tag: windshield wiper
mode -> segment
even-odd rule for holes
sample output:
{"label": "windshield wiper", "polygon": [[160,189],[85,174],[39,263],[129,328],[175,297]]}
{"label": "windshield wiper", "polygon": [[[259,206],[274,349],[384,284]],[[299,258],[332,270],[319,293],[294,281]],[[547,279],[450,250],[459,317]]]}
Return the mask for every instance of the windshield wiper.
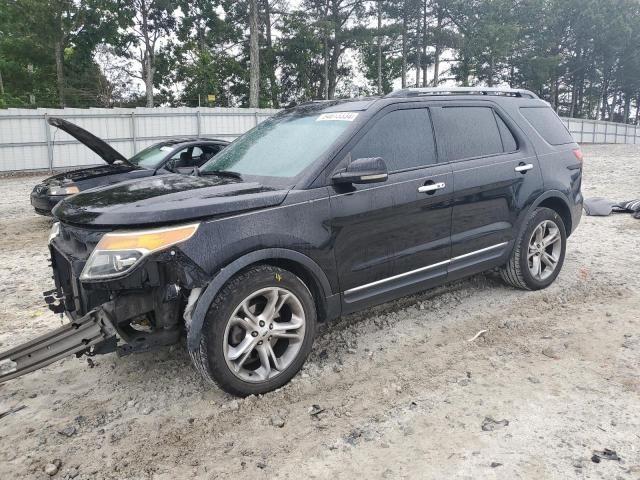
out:
{"label": "windshield wiper", "polygon": [[242,177],[240,173],[232,171],[224,170],[208,170],[206,171],[200,170],[198,175],[217,175],[223,177],[228,177],[233,178],[242,179]]}

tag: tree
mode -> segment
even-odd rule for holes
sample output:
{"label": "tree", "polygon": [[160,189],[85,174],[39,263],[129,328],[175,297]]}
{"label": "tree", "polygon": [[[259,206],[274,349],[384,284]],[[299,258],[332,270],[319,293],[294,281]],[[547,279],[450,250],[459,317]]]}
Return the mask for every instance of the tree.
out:
{"label": "tree", "polygon": [[454,80],[461,85],[507,85],[529,89],[550,102],[561,115],[637,123],[640,119],[640,4],[635,0],[305,0],[289,3],[285,0],[0,0],[0,106],[67,106],[163,104],[278,107],[312,99],[331,99],[341,96],[387,94],[398,82],[402,87],[435,85]]}
{"label": "tree", "polygon": [[126,29],[122,31],[122,36],[128,40],[120,51],[121,54],[134,61],[138,66],[137,71],[129,71],[130,76],[141,79],[145,85],[146,107],[154,107],[154,89],[156,69],[156,60],[162,40],[169,36],[175,30],[176,20],[174,13],[176,6],[171,0],[132,0],[124,4],[121,13],[124,17],[130,19]]}
{"label": "tree", "polygon": [[283,17],[281,29],[281,38],[275,49],[281,71],[280,80],[281,98],[288,104],[314,99],[326,98],[325,84],[326,74],[324,70],[327,65],[325,61],[325,41],[318,35],[318,26],[316,22],[310,22],[307,14],[301,9]]}
{"label": "tree", "polygon": [[[219,5],[208,0],[181,0],[178,4],[181,14],[176,34],[177,40],[172,46],[168,59],[169,70],[164,76],[172,77],[175,82],[184,86],[178,101],[182,104],[191,106],[206,105],[230,106],[234,104],[235,84],[243,84],[241,63],[233,51],[243,40],[242,26],[228,17],[224,20],[217,11]],[[211,94],[214,99],[210,102]]]}
{"label": "tree", "polygon": [[[114,14],[116,8],[112,2],[105,0],[17,0],[10,2],[6,1],[1,3],[0,20],[2,35],[0,39],[0,58],[8,75],[6,84],[14,93],[13,98],[26,97],[45,105],[56,103],[60,106],[67,106],[70,86],[75,92],[77,101],[79,92],[86,92],[85,100],[93,96],[95,77],[100,72],[91,55],[98,44],[112,41],[118,27],[118,21]],[[66,69],[72,69],[72,74],[68,80]]]}
{"label": "tree", "polygon": [[258,9],[257,0],[249,0],[249,19],[250,41],[250,56],[249,65],[250,71],[249,102],[249,106],[255,108],[259,107],[260,74],[259,51],[258,13]]}

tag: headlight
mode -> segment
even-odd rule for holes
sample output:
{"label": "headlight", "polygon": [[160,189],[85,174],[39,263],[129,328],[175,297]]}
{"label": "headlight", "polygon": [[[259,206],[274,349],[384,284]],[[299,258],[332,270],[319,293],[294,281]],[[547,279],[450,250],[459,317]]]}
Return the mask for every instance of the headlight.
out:
{"label": "headlight", "polygon": [[52,226],[50,230],[48,240],[48,244],[50,244],[54,238],[55,238],[59,235],[60,231],[60,224],[59,222],[55,222]]}
{"label": "headlight", "polygon": [[79,188],[74,185],[70,185],[72,186],[60,187],[51,187],[49,191],[50,196],[51,195],[69,195],[74,194],[79,192]]}
{"label": "headlight", "polygon": [[155,252],[187,240],[193,236],[198,229],[199,223],[190,225],[138,231],[108,233],[103,236],[90,256],[80,276],[80,280],[90,280],[101,279],[119,276],[130,270],[145,257]]}

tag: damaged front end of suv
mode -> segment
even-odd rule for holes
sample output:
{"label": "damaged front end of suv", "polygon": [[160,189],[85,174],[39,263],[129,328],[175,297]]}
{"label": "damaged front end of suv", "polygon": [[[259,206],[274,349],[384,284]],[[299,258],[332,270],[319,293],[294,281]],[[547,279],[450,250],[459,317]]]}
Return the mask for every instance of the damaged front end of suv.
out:
{"label": "damaged front end of suv", "polygon": [[[95,355],[117,351],[120,356],[177,343],[189,328],[193,309],[199,296],[219,270],[219,257],[211,256],[216,247],[211,244],[212,230],[218,227],[213,219],[280,203],[287,192],[264,187],[256,182],[244,182],[234,176],[219,174],[211,176],[168,175],[123,183],[66,199],[53,210],[57,220],[49,234],[49,248],[55,288],[44,293],[45,301],[54,313],[65,315],[71,322],[36,339],[0,354],[0,383],[15,378],[73,354]],[[199,220],[203,216],[210,221]]]}
{"label": "damaged front end of suv", "polygon": [[205,380],[221,385],[228,392],[239,395],[263,393],[284,385],[301,367],[311,349],[317,320],[337,317],[340,307],[328,222],[329,200],[327,189],[296,188],[318,175],[340,136],[352,130],[354,115],[323,114],[328,105],[310,104],[272,117],[241,137],[191,175],[165,174],[90,189],[64,199],[51,212],[58,221],[51,230],[49,245],[55,288],[44,295],[51,311],[66,316],[70,322],[45,335],[0,354],[0,383],[20,376],[71,355],[92,355],[113,352],[126,355],[186,341],[190,356]]}
{"label": "damaged front end of suv", "polygon": [[155,347],[177,343],[182,333],[181,311],[188,320],[194,301],[209,280],[206,273],[181,251],[179,244],[193,237],[199,227],[198,223],[172,227],[112,232],[80,229],[67,224],[55,223],[48,240],[56,288],[44,293],[45,299],[53,313],[67,314],[71,322],[58,329],[2,355],[0,362],[5,362],[5,371],[0,379],[8,380],[42,367],[70,354],[99,354],[117,351],[121,355],[149,350]]}

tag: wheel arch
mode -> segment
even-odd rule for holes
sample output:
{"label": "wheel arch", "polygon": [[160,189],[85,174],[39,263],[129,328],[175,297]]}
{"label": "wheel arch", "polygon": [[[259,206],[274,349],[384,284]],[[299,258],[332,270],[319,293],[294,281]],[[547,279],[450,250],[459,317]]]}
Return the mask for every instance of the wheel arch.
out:
{"label": "wheel arch", "polygon": [[526,217],[535,209],[541,207],[545,207],[555,211],[562,219],[565,225],[565,229],[567,233],[568,238],[573,230],[573,220],[571,210],[569,206],[569,202],[562,192],[558,191],[548,191],[543,194],[534,201],[527,213]]}
{"label": "wheel arch", "polygon": [[307,286],[311,292],[316,305],[319,321],[335,318],[340,315],[340,307],[339,294],[333,295],[328,278],[323,271],[315,261],[303,254],[294,250],[275,248],[270,248],[252,252],[240,257],[222,268],[207,286],[199,298],[193,311],[190,327],[187,333],[187,345],[190,350],[195,350],[199,347],[202,329],[207,312],[211,304],[218,293],[230,279],[240,272],[257,265],[264,264],[276,266],[290,271],[299,277]]}

